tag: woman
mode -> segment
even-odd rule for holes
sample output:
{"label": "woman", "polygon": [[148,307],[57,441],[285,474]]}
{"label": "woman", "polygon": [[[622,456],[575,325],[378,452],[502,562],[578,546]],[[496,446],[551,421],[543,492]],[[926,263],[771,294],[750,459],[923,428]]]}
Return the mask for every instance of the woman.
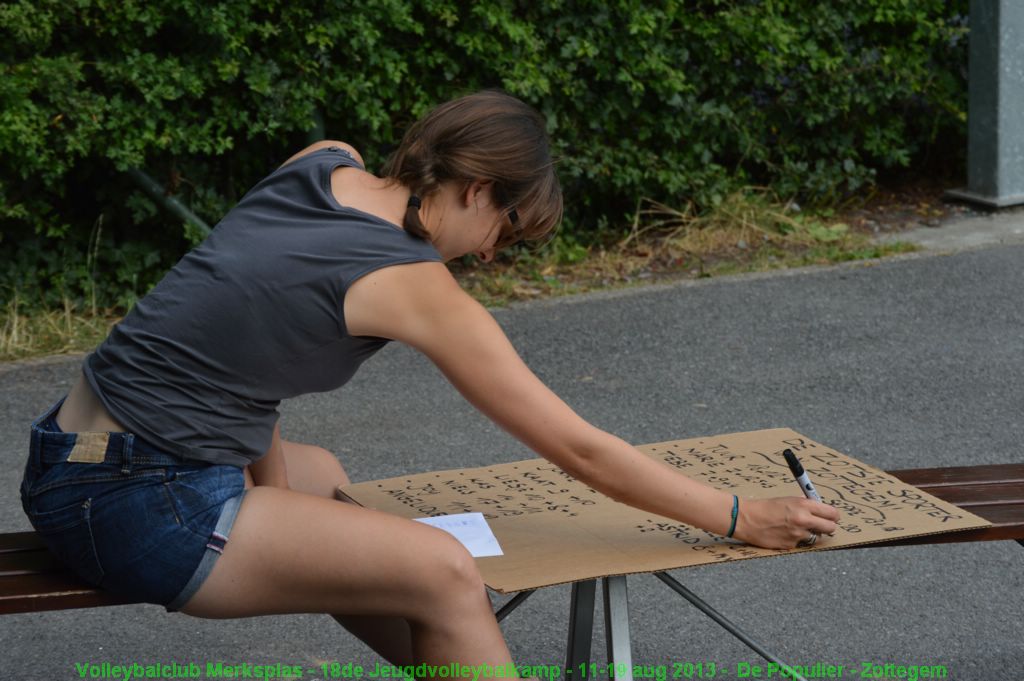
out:
{"label": "woman", "polygon": [[84,578],[107,589],[200,617],[231,617],[294,612],[328,612],[393,663],[507,664],[511,661],[473,560],[455,540],[437,529],[333,500],[333,490],[349,479],[332,453],[280,438],[276,407],[284,397],[336,388],[347,381],[363,361],[391,339],[406,343],[427,355],[472,404],[521,441],[578,479],[621,502],[761,546],[783,548],[835,529],[836,510],[801,498],[739,501],[669,469],[581,419],[527,369],[489,313],[461,290],[443,263],[471,253],[486,261],[507,244],[548,234],[561,218],[562,201],[541,118],[522,102],[501,93],[483,92],[443,104],[411,128],[381,178],[365,172],[357,150],[341,142],[321,142],[306,148],[253,188],[200,246],[183,258],[87,359],[71,392],[33,425],[32,450],[21,492],[27,514],[52,549]]}

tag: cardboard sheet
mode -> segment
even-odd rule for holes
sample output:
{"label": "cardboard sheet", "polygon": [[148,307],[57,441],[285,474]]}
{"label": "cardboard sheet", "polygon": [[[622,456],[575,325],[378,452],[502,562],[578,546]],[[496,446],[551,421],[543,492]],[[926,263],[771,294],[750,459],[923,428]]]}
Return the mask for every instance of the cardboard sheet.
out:
{"label": "cardboard sheet", "polygon": [[638,446],[642,452],[698,480],[742,497],[800,496],[800,491],[781,454],[788,447],[796,453],[824,501],[843,511],[839,531],[832,537],[822,536],[813,548],[784,551],[756,548],[665,518],[620,504],[573,479],[545,459],[534,459],[480,468],[441,471],[343,486],[340,492],[361,505],[409,518],[481,511],[496,535],[505,555],[476,559],[486,585],[502,594],[604,576],[658,571],[704,564],[840,547],[919,535],[988,526],[989,522],[902,482],[888,474],[787,429],[773,429]]}

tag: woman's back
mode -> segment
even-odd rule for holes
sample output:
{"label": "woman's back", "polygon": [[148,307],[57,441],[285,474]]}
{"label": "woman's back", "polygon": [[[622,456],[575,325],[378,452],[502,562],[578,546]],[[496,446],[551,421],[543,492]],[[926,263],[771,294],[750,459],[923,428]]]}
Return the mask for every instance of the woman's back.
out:
{"label": "woman's back", "polygon": [[245,466],[268,450],[280,400],[302,394],[332,390],[348,381],[362,362],[386,344],[384,339],[355,337],[347,334],[343,313],[344,296],[351,283],[369,272],[398,263],[441,260],[432,245],[373,215],[339,205],[330,192],[330,173],[339,166],[360,167],[346,151],[333,147],[316,151],[283,166],[254,187],[216,227],[210,237],[182,259],[85,362],[83,373],[113,418],[152,443],[183,458]]}

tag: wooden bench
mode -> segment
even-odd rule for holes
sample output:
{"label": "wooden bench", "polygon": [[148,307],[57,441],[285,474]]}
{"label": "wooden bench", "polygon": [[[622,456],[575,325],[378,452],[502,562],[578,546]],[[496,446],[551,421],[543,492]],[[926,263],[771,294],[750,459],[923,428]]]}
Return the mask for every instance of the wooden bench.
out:
{"label": "wooden bench", "polygon": [[[1024,464],[1006,464],[963,467],[893,470],[890,474],[939,498],[957,505],[994,523],[990,528],[924,536],[850,548],[940,543],[1015,540],[1024,545]],[[6,614],[95,607],[126,604],[134,601],[117,597],[85,584],[69,573],[45,547],[34,532],[18,532],[0,535],[0,614]]]}

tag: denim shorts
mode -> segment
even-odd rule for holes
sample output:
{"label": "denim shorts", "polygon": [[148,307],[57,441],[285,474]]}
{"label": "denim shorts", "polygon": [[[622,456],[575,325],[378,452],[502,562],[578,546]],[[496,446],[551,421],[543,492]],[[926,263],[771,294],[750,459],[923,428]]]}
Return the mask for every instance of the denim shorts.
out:
{"label": "denim shorts", "polygon": [[140,601],[162,605],[169,611],[179,610],[201,586],[226,544],[245,491],[242,468],[188,461],[164,452],[130,433],[63,433],[54,419],[63,399],[32,424],[30,453],[20,490],[23,507],[34,528],[51,551],[82,579],[99,588]]}

